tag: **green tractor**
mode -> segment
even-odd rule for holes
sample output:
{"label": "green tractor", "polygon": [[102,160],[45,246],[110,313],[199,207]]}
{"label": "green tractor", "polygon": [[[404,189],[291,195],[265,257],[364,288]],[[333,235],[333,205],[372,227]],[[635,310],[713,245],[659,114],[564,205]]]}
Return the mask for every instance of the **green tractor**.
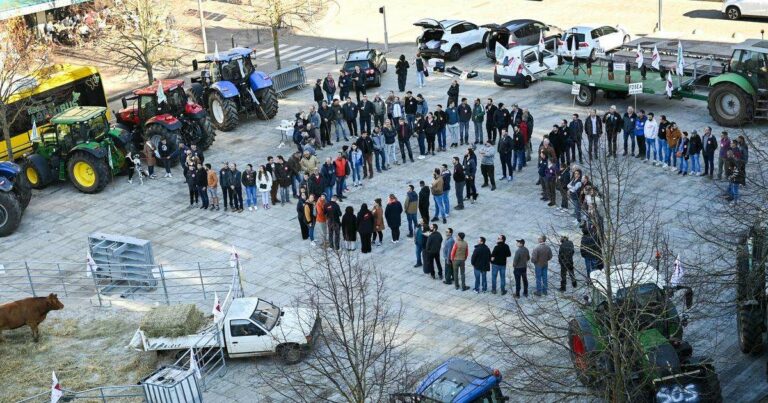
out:
{"label": "green tractor", "polygon": [[23,163],[23,173],[32,188],[43,188],[55,180],[64,181],[69,179],[78,190],[85,193],[97,193],[103,190],[113,176],[122,172],[125,166],[126,149],[131,145],[131,134],[118,128],[111,128],[106,115],[106,107],[80,106],[61,112],[50,119],[50,124],[41,128],[38,137],[33,143],[33,154],[27,155]]}
{"label": "green tractor", "polygon": [[[599,388],[607,386],[604,382],[616,371],[611,359],[611,350],[618,348],[627,367],[621,369],[629,385],[623,392],[633,401],[677,401],[722,402],[721,391],[718,377],[711,359],[694,357],[692,345],[682,340],[683,330],[688,320],[684,313],[681,318],[673,301],[676,291],[684,291],[686,310],[693,303],[693,293],[690,287],[682,286],[673,287],[662,284],[657,270],[644,263],[614,266],[609,280],[604,269],[590,272],[589,292],[578,314],[568,324],[568,342],[571,360],[576,370],[578,378],[585,386]],[[609,297],[613,304],[617,327],[612,333],[608,303]],[[692,400],[668,400],[676,396]]]}
{"label": "green tractor", "polygon": [[758,119],[768,119],[768,41],[759,39],[749,39],[738,45],[735,45],[731,59],[726,66],[726,72],[710,79],[709,84],[711,88],[708,97],[708,107],[710,115],[720,125],[730,127],[737,127]]}
{"label": "green tractor", "polygon": [[764,334],[768,329],[766,325],[767,309],[766,286],[766,260],[768,256],[768,241],[766,237],[768,229],[761,225],[756,225],[751,228],[746,236],[742,239],[737,248],[737,325],[740,349],[743,353],[756,354],[763,350]]}

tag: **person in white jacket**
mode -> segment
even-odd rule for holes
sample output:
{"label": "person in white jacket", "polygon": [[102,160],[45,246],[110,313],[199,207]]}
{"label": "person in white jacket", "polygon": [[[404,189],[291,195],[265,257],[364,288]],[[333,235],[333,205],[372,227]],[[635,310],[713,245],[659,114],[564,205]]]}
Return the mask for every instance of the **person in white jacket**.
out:
{"label": "person in white jacket", "polygon": [[662,160],[658,154],[657,156],[656,141],[658,134],[659,127],[657,121],[655,121],[653,113],[648,113],[648,119],[645,124],[644,129],[644,133],[646,144],[645,157],[645,161],[651,161],[650,156],[652,151],[654,157],[653,160],[654,160],[653,164],[655,165]]}
{"label": "person in white jacket", "polygon": [[260,165],[259,170],[256,176],[256,186],[261,195],[263,203],[263,209],[270,209],[270,191],[272,187],[273,179],[271,174],[267,172],[264,165]]}

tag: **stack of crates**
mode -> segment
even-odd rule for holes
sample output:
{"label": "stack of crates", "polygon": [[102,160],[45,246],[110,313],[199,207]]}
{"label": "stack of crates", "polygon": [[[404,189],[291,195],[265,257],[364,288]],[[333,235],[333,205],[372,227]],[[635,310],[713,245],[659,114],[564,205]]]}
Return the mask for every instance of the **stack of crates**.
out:
{"label": "stack of crates", "polygon": [[130,287],[153,288],[157,286],[157,280],[153,274],[154,260],[150,241],[124,236],[99,233],[93,233],[88,238],[88,245],[90,253],[96,265],[95,278],[109,281],[112,287]]}

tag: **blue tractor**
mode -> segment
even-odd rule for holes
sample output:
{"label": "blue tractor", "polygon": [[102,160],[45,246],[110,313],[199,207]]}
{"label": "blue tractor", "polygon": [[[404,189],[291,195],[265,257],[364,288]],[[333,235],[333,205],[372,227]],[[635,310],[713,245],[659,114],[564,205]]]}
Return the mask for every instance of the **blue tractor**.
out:
{"label": "blue tractor", "polygon": [[12,162],[0,162],[0,237],[8,236],[14,232],[20,223],[22,214],[29,203],[31,198],[31,189],[25,178],[25,175],[21,175],[21,170],[20,166]]}
{"label": "blue tractor", "polygon": [[474,362],[458,358],[451,358],[431,372],[420,384],[415,393],[396,393],[390,395],[390,403],[500,403],[510,400],[504,396],[500,386],[502,379],[499,370],[494,370]]}
{"label": "blue tractor", "polygon": [[202,63],[208,66],[201,70],[201,75],[191,79],[192,83],[188,94],[193,101],[207,108],[213,124],[216,129],[226,131],[234,129],[238,124],[241,113],[248,114],[255,113],[260,120],[269,120],[276,116],[278,109],[278,98],[271,79],[266,73],[256,70],[252,58],[253,50],[245,47],[234,47],[228,51],[220,53],[206,55],[204,60],[200,61],[194,60],[192,66],[195,71]]}

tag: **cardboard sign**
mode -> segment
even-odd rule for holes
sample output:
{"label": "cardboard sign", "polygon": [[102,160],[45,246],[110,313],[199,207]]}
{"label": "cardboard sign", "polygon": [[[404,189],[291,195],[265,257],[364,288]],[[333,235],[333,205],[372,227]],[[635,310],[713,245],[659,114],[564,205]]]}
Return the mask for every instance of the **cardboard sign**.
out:
{"label": "cardboard sign", "polygon": [[575,82],[572,83],[571,94],[573,95],[577,95],[579,94],[581,85]]}
{"label": "cardboard sign", "polygon": [[614,71],[626,71],[626,64],[622,62],[615,62],[614,65]]}
{"label": "cardboard sign", "polygon": [[629,95],[633,95],[642,94],[643,92],[643,83],[632,83],[628,84],[628,93]]}

